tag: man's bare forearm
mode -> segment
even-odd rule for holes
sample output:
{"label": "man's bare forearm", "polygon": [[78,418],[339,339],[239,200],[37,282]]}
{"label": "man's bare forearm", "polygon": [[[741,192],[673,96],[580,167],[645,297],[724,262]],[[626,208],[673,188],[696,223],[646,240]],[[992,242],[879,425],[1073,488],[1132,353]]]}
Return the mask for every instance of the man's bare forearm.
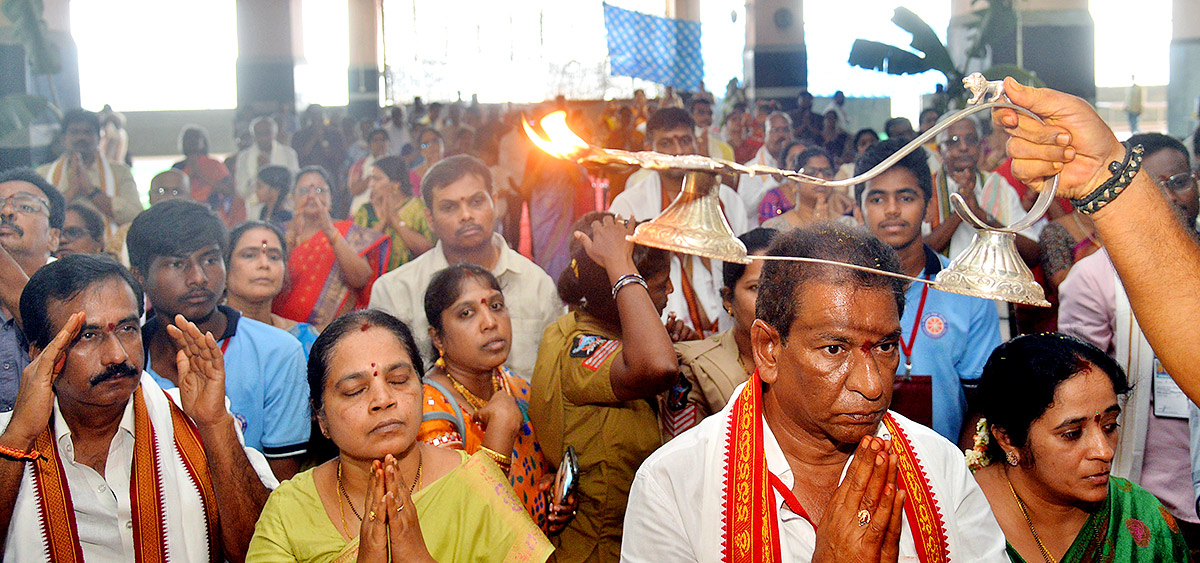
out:
{"label": "man's bare forearm", "polygon": [[1188,335],[1187,328],[1192,319],[1200,318],[1200,247],[1182,225],[1157,186],[1144,173],[1138,175],[1123,193],[1092,217],[1125,289],[1139,325],[1165,368],[1193,402],[1200,402],[1200,364],[1194,360],[1200,356],[1200,342]]}
{"label": "man's bare forearm", "polygon": [[247,457],[237,437],[232,416],[223,421],[200,429],[201,438],[204,444],[218,509],[221,516],[221,533],[226,559],[237,562],[244,560],[255,525],[270,492],[264,485]]}

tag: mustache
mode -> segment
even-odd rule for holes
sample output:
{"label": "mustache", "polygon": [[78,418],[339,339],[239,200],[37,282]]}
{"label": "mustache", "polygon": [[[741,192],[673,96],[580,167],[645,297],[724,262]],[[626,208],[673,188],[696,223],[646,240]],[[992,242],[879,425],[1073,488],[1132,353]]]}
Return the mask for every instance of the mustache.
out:
{"label": "mustache", "polygon": [[133,366],[127,363],[123,363],[109,366],[104,372],[92,377],[89,381],[90,386],[95,386],[107,381],[114,379],[127,377],[131,378],[140,375],[139,371]]}
{"label": "mustache", "polygon": [[23,236],[24,232],[22,228],[17,225],[12,219],[11,215],[0,215],[0,226],[7,226],[14,230],[19,236]]}

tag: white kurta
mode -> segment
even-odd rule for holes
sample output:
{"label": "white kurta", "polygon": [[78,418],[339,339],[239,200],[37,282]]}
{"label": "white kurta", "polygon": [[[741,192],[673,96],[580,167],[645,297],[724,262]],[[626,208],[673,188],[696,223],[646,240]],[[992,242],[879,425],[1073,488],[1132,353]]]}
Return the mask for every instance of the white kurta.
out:
{"label": "white kurta", "polygon": [[[640,220],[654,219],[663,211],[661,180],[658,172],[643,169],[628,177],[625,190],[614,199],[608,211],[626,218],[634,217]],[[708,319],[719,321],[719,331],[732,327],[732,321],[724,312],[719,290],[723,284],[722,273],[722,261],[709,260],[710,267],[706,268],[700,258],[692,257],[692,285]],[[663,312],[664,319],[672,313],[687,324],[692,325],[681,286],[682,267],[678,258],[672,258],[670,277],[674,290],[668,297],[667,305]],[[721,184],[719,195],[726,216],[735,235],[743,234],[747,229],[743,202],[736,192],[727,186]]]}
{"label": "white kurta", "polygon": [[[739,182],[738,193],[743,201],[747,219],[746,226],[750,229],[759,226],[759,207],[763,198],[768,191],[781,184],[774,176],[765,175],[757,176],[743,176]],[[782,168],[781,164],[772,156],[764,144],[747,164],[757,164],[771,167]]]}
{"label": "white kurta", "polygon": [[[74,463],[72,436],[55,400],[53,412],[55,441],[69,486],[84,559],[90,562],[135,561],[130,500],[130,481],[134,443],[134,412],[131,398],[111,444],[103,476],[85,464]],[[167,539],[167,552],[173,562],[205,563],[209,562],[204,510],[200,498],[174,445],[173,426],[167,397],[151,376],[143,372],[141,382],[148,415],[161,451],[172,455],[160,456]],[[4,563],[47,561],[47,557],[34,484],[33,463],[27,463],[9,526],[4,555]],[[265,486],[274,489],[278,484],[265,458],[256,449],[246,447],[246,455]],[[12,411],[0,414],[0,432],[8,426]],[[172,398],[178,403],[177,390]]]}
{"label": "white kurta", "polygon": [[[254,193],[259,169],[258,160],[261,151],[256,143],[238,153],[235,163],[234,179],[237,194],[246,201],[248,209],[257,203],[257,199]],[[269,158],[269,164],[285,166],[294,174],[300,169],[296,150],[274,141]],[[333,175],[339,171],[326,171]],[[250,216],[257,217],[257,210]]]}
{"label": "white kurta", "polygon": [[[722,562],[724,462],[729,412],[744,383],[723,410],[660,448],[641,465],[631,489],[624,524],[621,558],[622,562]],[[961,450],[933,431],[892,412],[892,416],[908,436],[925,470],[944,523],[950,560],[977,563],[1007,563],[1004,537],[985,497],[968,470]],[[772,491],[778,509],[781,561],[811,561],[817,535],[812,523],[788,509],[781,496]],[[795,484],[794,476],[775,437],[764,421],[764,446],[768,469],[790,488]],[[905,517],[900,545],[899,562],[918,562],[911,526]],[[883,423],[875,435],[890,437]]]}

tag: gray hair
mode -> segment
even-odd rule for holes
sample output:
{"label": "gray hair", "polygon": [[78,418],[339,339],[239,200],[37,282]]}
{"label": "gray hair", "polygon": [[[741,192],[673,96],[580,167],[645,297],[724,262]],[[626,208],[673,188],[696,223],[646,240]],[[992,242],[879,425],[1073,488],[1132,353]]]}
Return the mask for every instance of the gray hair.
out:
{"label": "gray hair", "polygon": [[769,114],[766,119],[764,125],[764,134],[768,135],[772,129],[771,124],[772,119],[776,117],[781,117],[786,120],[789,130],[794,126],[792,119],[787,113],[780,111],[776,111]]}

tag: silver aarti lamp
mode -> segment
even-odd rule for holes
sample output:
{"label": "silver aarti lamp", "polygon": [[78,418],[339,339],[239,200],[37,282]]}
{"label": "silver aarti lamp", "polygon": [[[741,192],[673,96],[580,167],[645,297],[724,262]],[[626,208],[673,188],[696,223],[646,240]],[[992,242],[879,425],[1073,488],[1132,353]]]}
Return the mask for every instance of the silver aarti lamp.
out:
{"label": "silver aarti lamp", "polygon": [[[966,108],[938,124],[865,173],[845,180],[828,180],[793,171],[760,165],[748,165],[696,155],[669,155],[648,151],[634,152],[591,146],[573,133],[565,123],[565,112],[554,112],[541,120],[545,138],[533,131],[527,120],[523,120],[526,133],[537,146],[551,155],[583,164],[636,166],[656,170],[679,170],[687,172],[681,193],[657,218],[639,225],[628,239],[639,244],[731,262],[749,263],[751,259],[782,259],[825,263],[829,261],[797,257],[748,257],[745,247],[734,235],[719,207],[718,175],[734,173],[750,175],[771,174],[813,184],[837,187],[852,186],[874,178],[954,123],[972,114],[997,108],[1009,108],[1043,121],[1030,111],[1006,100],[1001,81],[988,81],[978,72],[963,79],[964,85],[974,93]],[[1058,179],[1055,175],[1050,188],[1040,193],[1033,207],[1024,217],[1007,227],[991,227],[974,215],[957,192],[950,195],[952,207],[976,232],[969,248],[958,256],[931,281],[847,264],[837,264],[932,285],[935,289],[991,299],[1049,307],[1042,289],[1020,257],[1015,246],[1015,234],[1034,224],[1048,209],[1057,191]]]}

